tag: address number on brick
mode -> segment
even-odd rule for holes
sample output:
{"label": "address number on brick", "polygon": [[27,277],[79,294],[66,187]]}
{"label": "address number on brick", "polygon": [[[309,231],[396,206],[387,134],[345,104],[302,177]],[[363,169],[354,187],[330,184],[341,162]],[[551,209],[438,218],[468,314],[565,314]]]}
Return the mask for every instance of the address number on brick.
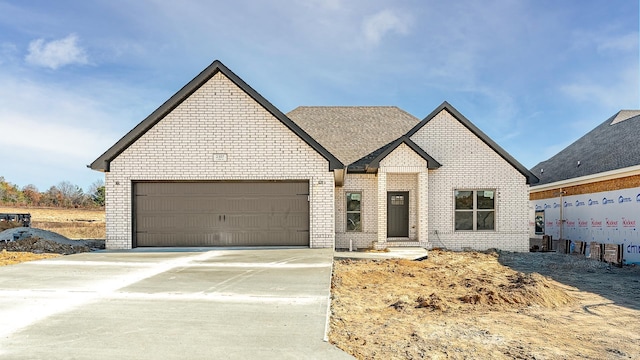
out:
{"label": "address number on brick", "polygon": [[226,162],[228,158],[227,154],[225,153],[215,153],[217,154],[213,154],[213,161],[216,162]]}

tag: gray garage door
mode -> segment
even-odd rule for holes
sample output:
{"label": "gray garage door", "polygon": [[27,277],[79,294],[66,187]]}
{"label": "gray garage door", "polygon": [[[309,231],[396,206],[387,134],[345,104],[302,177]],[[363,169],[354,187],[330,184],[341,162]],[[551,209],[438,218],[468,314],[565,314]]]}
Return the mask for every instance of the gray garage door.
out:
{"label": "gray garage door", "polygon": [[309,246],[309,223],[308,182],[280,182],[142,182],[134,183],[134,224],[135,246],[158,246],[162,247],[181,246]]}

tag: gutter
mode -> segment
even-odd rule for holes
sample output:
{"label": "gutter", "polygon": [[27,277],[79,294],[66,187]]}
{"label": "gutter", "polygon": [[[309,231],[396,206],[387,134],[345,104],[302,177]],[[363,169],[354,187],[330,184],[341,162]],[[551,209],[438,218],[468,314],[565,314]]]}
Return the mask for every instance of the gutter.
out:
{"label": "gutter", "polygon": [[640,165],[633,166],[609,171],[565,180],[558,181],[551,183],[540,185],[530,187],[529,192],[534,193],[554,189],[560,187],[564,187],[580,185],[601,181],[636,175],[640,175]]}

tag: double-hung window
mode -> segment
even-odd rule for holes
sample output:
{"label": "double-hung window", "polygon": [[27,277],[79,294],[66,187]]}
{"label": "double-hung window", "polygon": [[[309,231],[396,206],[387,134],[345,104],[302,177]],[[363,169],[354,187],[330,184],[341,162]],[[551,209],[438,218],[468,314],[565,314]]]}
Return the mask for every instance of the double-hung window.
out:
{"label": "double-hung window", "polygon": [[455,190],[455,231],[478,231],[495,230],[495,190]]}
{"label": "double-hung window", "polygon": [[362,232],[361,210],[362,192],[346,192],[346,230],[354,232]]}

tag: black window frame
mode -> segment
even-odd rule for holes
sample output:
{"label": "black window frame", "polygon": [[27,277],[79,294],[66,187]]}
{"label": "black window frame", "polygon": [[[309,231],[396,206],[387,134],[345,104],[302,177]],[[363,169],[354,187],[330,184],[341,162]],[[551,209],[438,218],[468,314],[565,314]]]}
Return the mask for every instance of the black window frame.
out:
{"label": "black window frame", "polygon": [[[345,194],[345,232],[363,232],[363,222],[362,209],[363,191],[346,191]],[[357,210],[350,210],[350,195],[355,194],[360,195],[359,204]],[[356,225],[350,215],[356,215],[357,213],[360,222]],[[352,222],[354,226],[350,228]]]}
{"label": "black window frame", "polygon": [[[496,232],[496,202],[497,193],[496,189],[487,188],[475,189],[466,189],[455,189],[453,198],[454,218],[453,225],[455,232]],[[479,228],[479,214],[488,213],[487,216],[492,215],[491,228]],[[479,192],[483,192],[482,197],[485,197],[484,192],[492,192],[491,203],[492,207],[486,207],[486,204],[479,204],[478,196]],[[459,193],[471,193],[470,198],[458,197]],[[471,221],[471,227],[462,225]],[[469,219],[469,214],[471,214],[471,219]]]}

